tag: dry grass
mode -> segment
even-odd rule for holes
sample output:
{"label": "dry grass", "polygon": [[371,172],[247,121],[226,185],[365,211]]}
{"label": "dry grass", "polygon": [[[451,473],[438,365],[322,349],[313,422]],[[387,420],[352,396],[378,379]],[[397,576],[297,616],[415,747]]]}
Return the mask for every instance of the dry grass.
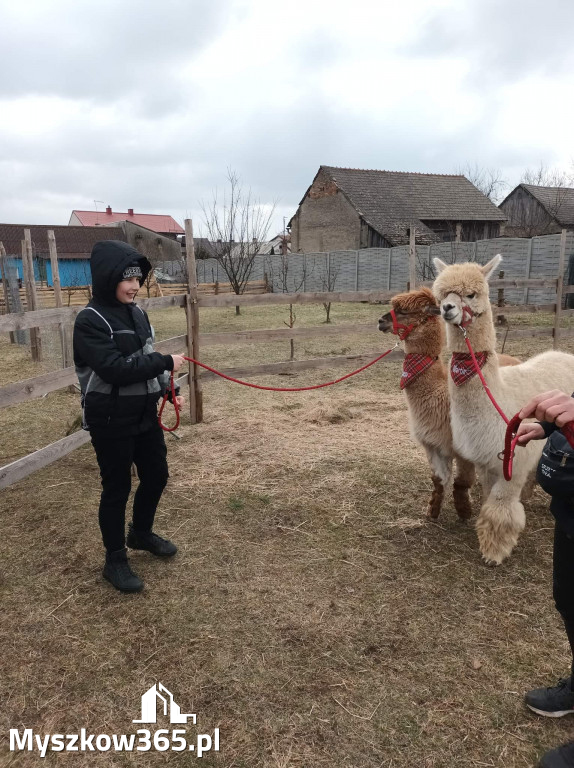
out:
{"label": "dry grass", "polygon": [[[181,441],[169,439],[171,479],[158,512],[158,530],[174,538],[181,550],[173,562],[160,562],[141,552],[131,557],[147,588],[141,595],[122,596],[101,580],[101,545],[97,528],[98,471],[90,445],[1,493],[4,541],[1,576],[3,620],[1,627],[3,695],[0,765],[37,766],[37,753],[7,754],[8,728],[33,728],[38,732],[134,733],[141,693],[158,680],[170,689],[185,712],[197,712],[200,733],[221,727],[221,754],[205,756],[202,764],[241,768],[506,766],[531,766],[542,749],[570,738],[570,723],[541,720],[523,709],[522,694],[529,686],[551,682],[568,669],[567,643],[551,601],[551,523],[545,498],[539,490],[527,506],[527,528],[511,560],[495,570],[481,565],[473,527],[459,522],[449,501],[437,525],[422,517],[431,486],[422,453],[406,436],[405,404],[397,388],[399,362],[382,363],[339,386],[313,393],[260,393],[221,381],[205,384],[205,423],[181,427]],[[76,396],[56,392],[47,398],[0,412],[3,456],[14,456],[61,437],[78,404]],[[47,756],[85,766],[188,765],[195,759],[177,752]],[[204,360],[214,363],[284,359],[287,344],[205,349]],[[310,340],[297,345],[298,355],[387,348],[387,336],[365,334],[365,338]],[[267,310],[222,319],[222,327],[280,327],[283,318]],[[157,312],[154,321],[162,337],[181,332],[178,315]],[[378,317],[379,307],[341,308],[338,322]],[[333,368],[288,378],[288,385],[320,382],[341,373]],[[526,355],[542,346],[534,339],[506,345],[508,353]],[[300,323],[321,320],[301,312]],[[204,326],[216,327],[216,318],[206,315]],[[4,358],[16,353],[3,346]]]}

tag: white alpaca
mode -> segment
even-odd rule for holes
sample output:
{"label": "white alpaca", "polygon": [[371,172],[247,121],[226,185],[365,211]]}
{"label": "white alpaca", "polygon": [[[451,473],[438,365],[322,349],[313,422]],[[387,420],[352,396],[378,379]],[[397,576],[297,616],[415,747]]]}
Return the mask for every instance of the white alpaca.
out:
{"label": "white alpaca", "polygon": [[[460,326],[464,322],[474,353],[487,353],[482,372],[495,399],[509,419],[534,395],[553,388],[571,392],[574,387],[574,356],[556,351],[542,353],[519,365],[500,368],[495,351],[496,338],[489,298],[488,279],[501,261],[501,256],[497,255],[483,267],[473,263],[447,265],[438,259],[433,259],[439,274],[432,289],[440,305],[442,315],[447,324],[447,346],[454,353],[469,353]],[[538,462],[543,446],[542,441],[533,441],[526,447],[517,448],[511,481],[504,480],[499,453],[503,448],[506,425],[486,394],[478,376],[474,375],[458,387],[449,376],[449,387],[454,451],[475,464],[481,480],[485,499],[476,525],[481,553],[488,563],[499,564],[511,553],[525,524],[524,508],[520,500],[521,489]]]}

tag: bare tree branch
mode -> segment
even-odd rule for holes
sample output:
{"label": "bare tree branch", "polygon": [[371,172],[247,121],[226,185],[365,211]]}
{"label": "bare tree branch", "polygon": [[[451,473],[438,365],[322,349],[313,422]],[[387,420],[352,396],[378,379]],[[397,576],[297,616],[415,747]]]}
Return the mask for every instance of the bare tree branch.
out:
{"label": "bare tree branch", "polygon": [[254,199],[250,190],[244,190],[237,174],[229,168],[227,174],[228,184],[221,201],[216,190],[210,203],[201,202],[205,229],[213,251],[213,257],[218,261],[228,278],[234,292],[239,295],[244,292],[253,270],[254,260],[266,240],[276,204],[269,206],[262,205],[259,200]]}
{"label": "bare tree branch", "polygon": [[465,165],[458,168],[457,172],[465,177],[497,206],[504,196],[505,192],[509,187],[508,181],[504,178],[500,169],[482,167],[477,164],[466,163]]}

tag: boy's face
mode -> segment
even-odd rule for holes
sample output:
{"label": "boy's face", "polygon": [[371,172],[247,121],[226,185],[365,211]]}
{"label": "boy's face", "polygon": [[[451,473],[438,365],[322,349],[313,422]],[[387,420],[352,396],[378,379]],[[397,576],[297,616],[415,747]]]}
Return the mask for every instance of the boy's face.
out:
{"label": "boy's face", "polygon": [[122,303],[128,304],[133,302],[140,288],[139,278],[133,277],[128,279],[120,281],[117,285],[116,290],[116,299]]}

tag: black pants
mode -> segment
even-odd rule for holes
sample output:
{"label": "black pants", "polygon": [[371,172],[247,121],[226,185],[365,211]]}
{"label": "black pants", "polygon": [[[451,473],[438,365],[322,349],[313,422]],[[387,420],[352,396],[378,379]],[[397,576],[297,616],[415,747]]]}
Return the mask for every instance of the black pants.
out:
{"label": "black pants", "polygon": [[104,545],[108,551],[116,551],[125,547],[125,511],[131,487],[131,469],[133,462],[136,466],[140,483],[135,494],[133,508],[133,525],[137,531],[148,532],[152,530],[156,509],[168,479],[167,452],[163,432],[157,424],[139,436],[115,437],[93,431],[91,436],[100,470],[102,489],[99,510],[99,522]]}
{"label": "black pants", "polygon": [[555,526],[553,565],[553,594],[556,606],[563,619],[573,656],[573,674],[574,672],[574,535],[566,533],[557,522]]}

